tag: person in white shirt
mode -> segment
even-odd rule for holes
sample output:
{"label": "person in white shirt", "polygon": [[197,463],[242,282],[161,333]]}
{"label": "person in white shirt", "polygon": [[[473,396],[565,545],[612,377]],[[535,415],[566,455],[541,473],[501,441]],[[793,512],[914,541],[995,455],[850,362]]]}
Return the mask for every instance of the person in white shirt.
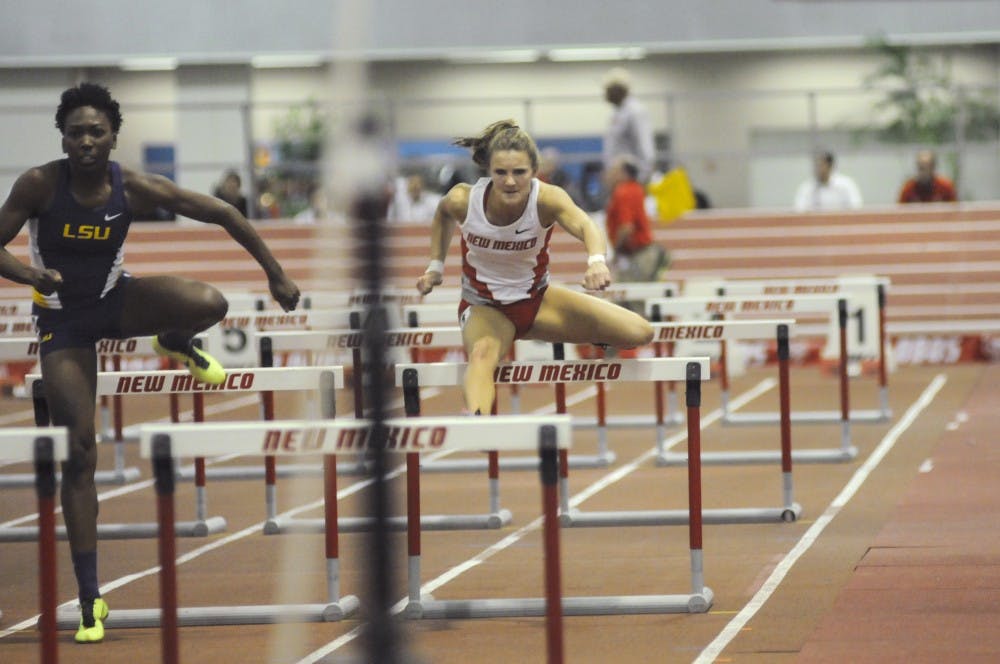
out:
{"label": "person in white shirt", "polygon": [[423,176],[414,174],[405,179],[405,188],[403,178],[397,178],[396,190],[388,208],[387,217],[390,222],[414,222],[425,223],[430,221],[433,217],[442,196],[426,190]]}
{"label": "person in white shirt", "polygon": [[802,182],[795,195],[794,207],[797,212],[816,211],[830,211],[856,209],[862,207],[862,199],[859,188],[852,178],[834,170],[835,158],[831,152],[826,151],[817,154],[814,163],[814,177]]}
{"label": "person in white shirt", "polygon": [[655,146],[653,130],[647,112],[639,101],[630,95],[630,78],[628,72],[621,68],[613,68],[604,79],[605,98],[614,108],[602,145],[602,158],[605,172],[609,172],[618,158],[627,157],[637,166],[639,172],[638,181],[646,184],[652,172],[655,159]]}

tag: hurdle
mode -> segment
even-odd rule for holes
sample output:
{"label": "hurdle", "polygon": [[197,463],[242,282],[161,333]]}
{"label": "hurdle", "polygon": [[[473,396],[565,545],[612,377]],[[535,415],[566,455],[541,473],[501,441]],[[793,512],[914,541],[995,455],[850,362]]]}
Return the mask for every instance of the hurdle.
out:
{"label": "hurdle", "polygon": [[[326,601],[317,603],[194,607],[178,609],[175,542],[173,537],[175,477],[173,467],[176,458],[202,454],[221,455],[271,455],[294,456],[323,454],[326,459],[337,453],[342,437],[341,431],[360,428],[357,423],[344,425],[332,420],[271,420],[273,421],[181,424],[143,424],[139,429],[141,457],[150,459],[156,481],[160,575],[160,608],[114,610],[104,624],[109,628],[135,628],[162,627],[165,646],[169,641],[176,652],[178,626],[221,626],[263,624],[286,622],[328,622],[342,620],[354,614],[361,604],[355,595],[340,596],[339,536],[336,517],[336,498],[327,496],[326,513],[330,523],[325,540]],[[77,616],[67,613],[58,615],[59,629],[75,628]],[[329,381],[333,372],[325,371]]]}
{"label": "hurdle", "polygon": [[[136,372],[99,372],[97,379],[97,395],[147,395],[192,394],[195,401],[195,419],[198,424],[204,419],[200,405],[205,393],[250,393],[270,390],[281,391],[316,389],[325,374],[332,374],[335,381],[342,385],[342,367],[296,367],[231,371],[222,385],[207,385],[196,380],[185,370],[140,371]],[[207,517],[207,493],[204,455],[195,456],[195,520],[176,523],[176,535],[180,537],[203,537],[225,531],[227,521],[222,517]],[[98,524],[98,539],[126,539],[151,538],[156,536],[158,523],[127,523],[123,524]],[[30,527],[10,527],[0,529],[0,541],[27,541],[37,537],[37,529]],[[42,381],[38,374],[28,374],[26,381],[33,385]],[[56,534],[61,538],[65,538],[65,528],[60,527]]]}
{"label": "hurdle", "polygon": [[[559,356],[555,362],[515,361],[500,363],[494,373],[494,384],[514,387],[524,384],[539,384],[550,383],[562,377],[561,372],[568,366],[583,368],[590,366],[588,377],[578,376],[570,378],[570,382],[590,382],[603,379],[597,375],[607,376],[600,370],[594,370],[595,364],[591,360],[569,361],[572,365]],[[404,398],[408,387],[418,389],[413,394],[419,394],[419,387],[455,387],[463,384],[466,363],[441,363],[396,364],[396,384],[404,386]],[[421,469],[431,472],[477,471],[488,470],[492,482],[497,481],[499,470],[536,470],[539,462],[537,458],[522,456],[498,458],[491,452],[486,459],[453,459],[428,461],[421,464]],[[616,456],[607,447],[606,438],[599,438],[597,455],[566,455],[559,461],[567,468],[603,468],[612,464]],[[418,369],[415,375],[416,385],[408,386],[402,383],[405,369]],[[559,382],[556,386],[557,399],[561,389],[564,398],[564,385]]]}
{"label": "hurdle", "polygon": [[[318,398],[324,417],[334,417],[336,409],[336,390],[344,387],[343,368],[339,366],[318,366],[286,368],[263,367],[237,372],[230,372],[227,376],[227,382],[220,387],[201,385],[201,390],[214,390],[223,387],[227,391],[260,392],[262,401],[261,415],[264,422],[274,420],[273,391],[318,391]],[[265,482],[265,511],[267,523],[277,517],[277,484],[278,470],[272,456],[265,456],[266,463],[263,468],[236,466],[228,475],[223,468],[216,468],[213,477],[231,479],[263,478]],[[200,510],[204,511],[203,500],[205,484],[210,475],[204,464],[204,455],[198,455],[193,466],[175,469],[175,476],[179,479],[194,479],[199,498]],[[324,472],[322,466],[317,464],[307,465],[300,464],[286,469],[286,474],[293,474],[297,471],[301,474],[320,474]],[[202,423],[203,417],[198,417],[200,400],[204,395],[200,392],[193,395],[196,400],[195,423]],[[234,376],[239,376],[238,384]]]}
{"label": "hurdle", "polygon": [[[710,524],[734,524],[792,522],[801,516],[802,508],[793,498],[791,431],[789,373],[789,332],[794,320],[774,320],[653,323],[656,341],[669,341],[681,339],[723,340],[775,338],[778,352],[779,395],[781,419],[780,424],[780,450],[782,493],[782,504],[776,507],[751,507],[702,509],[702,522]],[[561,523],[565,527],[651,526],[688,524],[690,516],[687,510],[589,511],[568,508],[568,492],[564,492]],[[662,435],[657,438],[656,464],[663,466],[688,465],[688,453],[667,453]],[[698,463],[705,466],[711,458],[714,464],[743,462],[740,452],[713,453],[701,451]]]}
{"label": "hurdle", "polygon": [[[878,410],[855,410],[851,412],[851,420],[857,422],[885,422],[891,420],[892,414],[888,398],[888,371],[886,351],[886,292],[891,282],[888,278],[868,275],[860,276],[842,276],[835,279],[779,279],[757,280],[726,280],[720,289],[720,295],[738,296],[822,294],[846,297],[848,306],[848,322],[856,320],[856,334],[848,334],[848,353],[854,348],[862,356],[876,356],[878,370],[879,406]],[[871,313],[873,309],[877,312],[872,321]]]}
{"label": "hurdle", "polygon": [[[857,457],[858,450],[851,442],[850,393],[847,372],[847,303],[844,297],[819,295],[790,295],[786,296],[761,296],[753,299],[721,297],[684,297],[646,301],[652,318],[658,321],[665,313],[672,316],[708,315],[719,321],[727,314],[758,316],[777,313],[792,314],[829,314],[836,310],[840,349],[839,392],[840,411],[816,411],[791,413],[791,421],[795,423],[821,424],[839,422],[841,430],[840,446],[836,448],[810,449],[798,449],[793,452],[795,461],[806,463],[833,463],[849,461]],[[720,379],[723,422],[730,424],[780,424],[781,413],[732,413],[729,407],[728,373],[725,368],[725,340],[721,340],[721,366]],[[774,450],[755,454],[745,454],[741,463],[772,463],[780,460],[780,454]],[[722,458],[713,456],[705,463],[723,463]],[[737,463],[731,459],[724,463]]]}
{"label": "hurdle", "polygon": [[[524,384],[555,383],[557,414],[566,414],[565,384],[569,382],[622,382],[688,380],[686,372],[689,364],[698,363],[700,374],[707,379],[709,375],[709,358],[657,358],[610,360],[562,360],[562,344],[555,344],[556,360],[544,362],[519,361],[500,364],[494,374],[494,381],[499,384],[519,383]],[[396,383],[404,385],[404,398],[418,399],[419,387],[435,386],[440,387],[460,385],[464,378],[467,363],[425,363],[421,364],[400,364],[396,366]],[[560,493],[562,497],[561,511],[569,513],[568,496],[569,453],[560,452]],[[491,482],[497,476],[493,467],[497,463],[492,452],[488,461],[491,467]],[[407,412],[419,413],[419,405],[412,406],[407,404]]]}
{"label": "hurdle", "polygon": [[[126,467],[125,456],[122,436],[118,435],[114,440],[114,466],[112,470],[103,470],[95,472],[95,483],[101,485],[121,485],[138,479],[140,472],[137,467]],[[12,338],[0,338],[0,362],[38,359],[38,342],[36,337],[14,337]],[[148,355],[154,355],[150,341],[134,340],[122,340],[125,344],[111,340],[100,340],[97,348],[100,360],[110,356],[120,347],[125,348],[121,352],[140,354],[144,348],[148,347]],[[0,487],[28,487],[34,484],[34,475],[30,473],[22,474],[0,474]],[[104,431],[108,430],[109,417],[106,406],[102,403],[101,416]],[[38,399],[39,395],[32,394],[32,399]],[[62,475],[57,473],[57,482]],[[115,420],[120,424],[120,419]],[[120,427],[116,430],[120,433]]]}
{"label": "hurdle", "polygon": [[55,528],[56,463],[68,460],[68,442],[66,429],[61,427],[45,428],[16,427],[0,429],[0,460],[16,462],[33,461],[39,518],[38,539],[38,566],[40,614],[38,625],[41,632],[40,662],[57,662],[58,652],[56,613],[58,600],[57,589],[57,564]]}
{"label": "hurdle", "polygon": [[[679,613],[705,613],[712,606],[713,593],[704,583],[702,540],[700,465],[694,462],[689,468],[690,523],[689,534],[691,593],[682,594],[561,597],[561,614],[574,616]],[[530,617],[546,615],[547,601],[540,598],[507,598],[446,600],[420,594],[420,531],[415,528],[408,537],[409,568],[407,581],[408,595],[401,616],[410,619],[456,619]],[[592,367],[603,365],[608,372],[615,365],[614,373],[630,377],[676,376],[680,369],[687,387],[687,416],[690,453],[697,460],[700,441],[700,384],[708,366],[707,359],[662,358],[658,360],[621,360],[616,362],[570,361],[563,365],[571,372],[583,362]],[[553,542],[558,545],[556,484],[562,482],[555,477],[566,468],[558,459],[568,456],[568,434],[557,436],[558,453],[539,464],[545,492],[543,503],[546,548]],[[443,383],[443,379],[453,380],[462,368],[457,365],[435,367],[431,364],[405,368],[401,371],[416,370],[425,380]],[[494,447],[505,439],[509,444],[513,437],[496,440],[488,432],[492,421],[502,421],[504,416],[467,418],[482,425],[474,431],[484,447]],[[539,418],[547,422],[559,422],[570,427],[566,414]]]}
{"label": "hurdle", "polygon": [[[482,514],[445,514],[421,516],[421,527],[426,530],[458,530],[499,529],[512,521],[511,511],[500,507],[498,469],[493,463],[489,468],[489,511]],[[279,349],[291,347],[319,350],[326,348],[351,348],[359,352],[363,343],[362,334],[359,330],[322,332],[274,333],[261,339],[262,345]],[[460,329],[454,328],[423,328],[417,331],[408,329],[388,330],[383,334],[387,347],[428,347],[436,343],[450,345],[461,336]],[[264,534],[303,533],[319,533],[327,527],[323,519],[300,519],[285,517],[272,517],[265,523]],[[406,473],[407,493],[414,500],[419,500],[420,485],[419,474],[425,467],[419,464],[419,455],[408,456]],[[341,517],[337,523],[341,532],[360,532],[372,529],[373,519],[366,517]],[[404,380],[404,400],[408,416],[419,415],[419,391],[415,385],[407,385]],[[388,517],[386,524],[391,531],[403,531],[409,527],[406,516]],[[328,478],[327,495],[336,495],[336,472]],[[356,400],[356,411],[361,403]]]}

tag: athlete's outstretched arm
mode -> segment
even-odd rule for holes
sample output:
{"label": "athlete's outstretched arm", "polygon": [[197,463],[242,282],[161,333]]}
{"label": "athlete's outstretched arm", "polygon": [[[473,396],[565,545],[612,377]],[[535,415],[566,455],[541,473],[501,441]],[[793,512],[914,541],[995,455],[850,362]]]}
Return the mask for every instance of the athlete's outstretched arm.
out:
{"label": "athlete's outstretched arm", "polygon": [[132,204],[134,209],[161,207],[189,218],[223,227],[257,261],[267,276],[272,297],[287,311],[297,307],[300,289],[285,274],[281,266],[247,219],[230,204],[217,198],[181,188],[165,177],[157,175],[125,171],[125,186],[133,201],[137,200],[141,205]]}
{"label": "athlete's outstretched arm", "polygon": [[431,227],[431,259],[426,271],[418,280],[416,286],[420,294],[428,294],[436,285],[443,283],[443,265],[448,253],[455,227],[467,215],[469,196],[469,186],[465,184],[459,184],[452,188],[440,201],[435,212]]}
{"label": "athlete's outstretched arm", "polygon": [[43,294],[51,294],[62,284],[62,278],[58,271],[50,269],[42,270],[23,263],[15,257],[6,249],[6,245],[15,238],[29,217],[37,215],[47,187],[44,175],[41,168],[33,168],[20,176],[14,184],[8,197],[0,209],[0,276],[17,283],[30,285]]}
{"label": "athlete's outstretched arm", "polygon": [[577,206],[563,189],[552,185],[542,184],[542,189],[539,194],[539,210],[543,219],[553,219],[569,233],[584,243],[588,254],[586,271],[583,280],[584,287],[590,290],[600,290],[606,288],[611,282],[610,272],[606,264],[607,243],[605,235],[583,210]]}

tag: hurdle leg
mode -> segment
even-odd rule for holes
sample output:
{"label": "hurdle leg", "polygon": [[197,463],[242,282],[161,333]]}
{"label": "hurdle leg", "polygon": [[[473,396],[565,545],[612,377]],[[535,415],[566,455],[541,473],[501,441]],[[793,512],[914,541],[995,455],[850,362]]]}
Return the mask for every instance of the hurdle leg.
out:
{"label": "hurdle leg", "polygon": [[[207,504],[207,476],[204,457],[196,457],[194,461],[195,467],[195,519],[193,523],[178,524],[178,535],[201,537],[214,533],[220,532],[226,528],[226,523],[224,517],[208,517]],[[196,393],[193,397],[193,421],[198,422],[204,422],[204,395]]]}
{"label": "hurdle leg", "polygon": [[324,506],[327,589],[327,606],[322,610],[323,621],[332,621],[341,620],[355,613],[361,604],[356,596],[341,597],[340,588],[339,539],[337,489],[337,460],[335,455],[325,455],[324,460]]}
{"label": "hurdle leg", "polygon": [[701,388],[700,366],[694,362],[688,364],[686,384],[688,459],[689,518],[689,539],[692,595],[689,601],[689,611],[694,612],[707,612],[712,603],[713,594],[704,584],[702,529],[701,458],[701,424],[700,420]]}
{"label": "hurdle leg", "polygon": [[732,414],[730,408],[730,384],[728,370],[728,364],[727,343],[725,339],[720,342],[720,352],[719,359],[720,367],[719,371],[720,375],[721,406],[722,416],[722,421],[726,422]]}
{"label": "hurdle leg", "polygon": [[[108,421],[108,399],[107,395],[101,395],[101,406],[102,434],[109,431],[113,433],[114,448],[113,469],[110,473],[95,473],[95,482],[99,480],[99,476],[106,483],[124,484],[129,481],[137,479],[140,475],[138,468],[126,468],[124,443],[123,400],[122,395],[114,395],[110,397],[111,407],[111,422]],[[113,355],[112,360],[112,370],[121,371],[121,355]]]}
{"label": "hurdle leg", "polygon": [[158,435],[153,442],[153,470],[156,482],[157,500],[157,515],[159,527],[158,544],[160,567],[160,616],[162,661],[166,664],[177,664],[179,660],[177,583],[176,574],[176,545],[174,533],[174,477],[169,435]]}
{"label": "hurdle leg", "polygon": [[847,301],[841,298],[838,302],[839,343],[840,358],[839,367],[840,402],[841,414],[841,442],[840,453],[844,459],[852,458],[857,455],[857,450],[851,446],[849,385],[848,370],[847,325]]}
{"label": "hurdle leg", "polygon": [[[511,511],[500,508],[500,491],[499,474],[500,468],[498,452],[494,450],[487,453],[487,463],[489,494],[488,528],[499,528],[511,522],[512,516]],[[491,410],[491,415],[496,415],[498,411],[498,403],[495,397]]]}
{"label": "hurdle leg", "polygon": [[[563,515],[569,516],[570,512],[569,497],[570,492],[568,484],[569,464],[568,451],[564,449],[559,449],[559,479],[560,509]],[[556,401],[556,410],[557,414],[566,414],[565,384],[561,383],[555,385]]]}
{"label": "hurdle leg", "polygon": [[598,382],[596,386],[597,392],[596,397],[597,419],[598,451],[598,458],[606,458],[608,454],[607,419],[606,418],[606,385],[602,382]]}
{"label": "hurdle leg", "polygon": [[[265,467],[264,471],[265,489],[265,511],[266,517],[265,521],[264,532],[268,534],[270,525],[276,523],[277,517],[276,481],[277,474],[275,458],[272,454],[264,458]],[[267,421],[274,420],[274,393],[269,391],[263,391],[261,395],[261,418]]]}
{"label": "hurdle leg", "polygon": [[56,619],[57,599],[57,578],[55,524],[55,505],[56,483],[53,443],[52,439],[44,436],[36,439],[34,448],[36,486],[39,520],[39,535],[38,540],[40,616],[38,624],[41,632],[40,661],[46,664],[58,661],[58,636]]}
{"label": "hurdle leg", "polygon": [[558,458],[554,428],[550,426],[543,426],[540,431],[539,449],[540,461],[540,471],[543,496],[542,505],[544,520],[545,593],[546,613],[546,635],[548,660],[549,664],[561,664],[564,659],[560,554],[560,529],[558,513],[557,479],[558,475]]}
{"label": "hurdle leg", "polygon": [[793,493],[792,466],[790,398],[789,373],[789,348],[788,327],[780,324],[777,331],[777,349],[779,381],[780,428],[783,502],[784,509],[781,514],[782,521],[789,522],[796,520],[801,513],[801,507],[794,502]]}
{"label": "hurdle leg", "polygon": [[665,452],[664,442],[666,436],[665,417],[663,403],[663,388],[664,386],[662,381],[655,381],[653,386],[654,392],[654,400],[656,423],[656,449],[658,458],[663,456]]}
{"label": "hurdle leg", "polygon": [[326,539],[325,543],[327,563],[327,595],[329,603],[336,603],[340,597],[339,546],[338,513],[336,467],[336,456],[327,454],[324,460],[324,473],[326,477],[324,501],[324,514],[326,521]]}
{"label": "hurdle leg", "polygon": [[884,286],[880,283],[877,287],[878,306],[879,362],[879,390],[881,414],[885,420],[891,419],[892,414],[888,399],[888,389],[885,324],[886,320],[886,296]]}
{"label": "hurdle leg", "polygon": [[[406,456],[407,474],[407,548],[408,556],[407,579],[408,602],[403,612],[405,617],[420,619],[423,615],[421,588],[421,534],[419,474],[419,454],[409,452]],[[415,481],[410,481],[411,475]]]}

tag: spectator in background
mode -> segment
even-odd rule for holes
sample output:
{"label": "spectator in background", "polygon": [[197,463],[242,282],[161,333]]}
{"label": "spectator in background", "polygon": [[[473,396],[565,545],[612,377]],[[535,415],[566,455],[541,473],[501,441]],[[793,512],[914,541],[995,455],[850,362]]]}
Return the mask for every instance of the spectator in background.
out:
{"label": "spectator in background", "polygon": [[219,183],[215,188],[213,192],[214,196],[231,204],[246,218],[248,210],[247,205],[247,200],[241,189],[242,183],[239,175],[234,169],[229,169],[223,175]]}
{"label": "spectator in background", "polygon": [[387,216],[388,220],[392,222],[430,222],[434,215],[441,197],[437,194],[426,190],[424,178],[419,174],[414,174],[406,178],[404,187],[402,178],[397,178],[397,186],[389,206]]}
{"label": "spectator in background", "polygon": [[295,224],[314,224],[330,217],[328,210],[326,195],[322,187],[318,183],[314,183],[310,186],[309,201],[309,206],[294,215],[293,220]]}
{"label": "spectator in background", "polygon": [[639,101],[630,95],[630,78],[628,72],[621,68],[614,68],[605,76],[605,98],[614,108],[603,142],[602,150],[603,164],[605,173],[611,169],[616,159],[623,156],[630,157],[638,170],[638,182],[644,185],[652,173],[655,155],[655,148],[653,132],[647,113]]}
{"label": "spectator in background", "polygon": [[611,193],[606,212],[606,232],[615,253],[613,265],[617,279],[624,282],[646,282],[659,280],[660,274],[670,263],[669,257],[665,249],[654,241],[652,225],[645,209],[645,190],[638,180],[638,167],[629,157],[618,157],[607,174],[607,185]]}
{"label": "spectator in background", "polygon": [[799,212],[812,211],[830,211],[856,209],[862,207],[862,198],[858,187],[852,178],[834,170],[835,158],[832,152],[824,151],[816,155],[814,161],[814,176],[800,185],[795,196],[794,209]]}
{"label": "spectator in background", "polygon": [[561,165],[561,154],[557,148],[550,146],[540,150],[539,155],[539,165],[536,177],[543,182],[561,187],[569,194],[575,203],[580,204],[580,198],[579,189],[573,181],[570,175]]}
{"label": "spectator in background", "polygon": [[936,154],[930,150],[922,150],[916,154],[917,175],[905,182],[899,194],[898,203],[956,202],[957,196],[953,183],[946,177],[936,174]]}

